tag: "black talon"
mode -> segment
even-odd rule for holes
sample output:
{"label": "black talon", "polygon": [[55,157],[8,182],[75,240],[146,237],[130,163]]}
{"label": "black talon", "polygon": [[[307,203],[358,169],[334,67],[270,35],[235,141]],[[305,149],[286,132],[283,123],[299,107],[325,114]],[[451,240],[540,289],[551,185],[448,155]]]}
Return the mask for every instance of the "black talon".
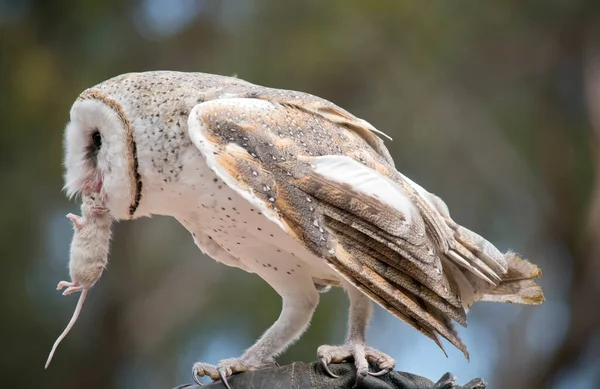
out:
{"label": "black talon", "polygon": [[335,374],[329,369],[328,365],[325,361],[324,359],[320,359],[321,365],[327,374],[331,376],[333,378],[339,378],[339,376]]}
{"label": "black talon", "polygon": [[183,389],[192,387],[193,384],[183,384],[172,388],[173,389]]}
{"label": "black talon", "polygon": [[227,389],[231,389],[227,380],[227,377],[224,370],[222,368],[218,368],[217,371],[220,377],[222,382]]}

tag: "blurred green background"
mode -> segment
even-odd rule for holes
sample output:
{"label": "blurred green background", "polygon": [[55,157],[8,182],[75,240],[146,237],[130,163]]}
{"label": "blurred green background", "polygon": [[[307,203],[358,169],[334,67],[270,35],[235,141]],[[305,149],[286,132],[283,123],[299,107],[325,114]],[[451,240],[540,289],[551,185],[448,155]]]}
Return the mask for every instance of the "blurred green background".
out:
{"label": "blurred green background", "polygon": [[[78,323],[60,347],[49,370],[42,370],[48,351],[72,314],[77,296],[63,297],[54,289],[58,281],[66,279],[71,226],[64,215],[79,209],[62,194],[62,135],[71,104],[83,89],[124,72],[164,69],[236,75],[257,84],[304,91],[327,98],[368,121],[395,139],[387,144],[399,170],[447,201],[455,220],[487,237],[503,250],[513,249],[540,265],[547,302],[539,308],[481,303],[472,308],[468,329],[459,330],[473,357],[470,364],[448,344],[449,359],[430,341],[378,308],[369,331],[369,343],[396,358],[398,368],[435,379],[450,370],[463,382],[481,375],[495,388],[600,388],[600,193],[595,185],[600,175],[600,4],[597,0],[495,1],[410,1],[142,0],[132,1],[0,0],[0,112],[1,254],[0,387],[5,388],[164,388],[190,381],[193,361],[212,361],[239,355],[279,316],[280,298],[258,277],[223,266],[201,255],[187,232],[172,219],[160,217],[116,224],[108,270],[91,294]],[[311,328],[300,341],[278,359],[281,365],[296,360],[313,361],[319,344],[343,342],[348,301],[340,290],[323,295]]]}

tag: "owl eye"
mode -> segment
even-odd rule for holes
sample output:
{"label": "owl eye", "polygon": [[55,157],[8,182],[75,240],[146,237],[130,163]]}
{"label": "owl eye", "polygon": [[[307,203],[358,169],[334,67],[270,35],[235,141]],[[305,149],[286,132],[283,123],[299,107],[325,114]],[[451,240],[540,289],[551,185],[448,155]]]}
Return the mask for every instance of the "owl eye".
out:
{"label": "owl eye", "polygon": [[96,148],[96,149],[100,149],[102,145],[102,137],[99,131],[95,131],[92,135],[92,139],[93,143]]}

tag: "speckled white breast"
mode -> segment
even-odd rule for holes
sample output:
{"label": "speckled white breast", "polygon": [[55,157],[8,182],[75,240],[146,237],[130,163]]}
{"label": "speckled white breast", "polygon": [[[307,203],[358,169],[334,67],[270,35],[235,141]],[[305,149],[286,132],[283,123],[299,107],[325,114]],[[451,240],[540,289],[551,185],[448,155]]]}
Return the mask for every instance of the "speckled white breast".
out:
{"label": "speckled white breast", "polygon": [[160,206],[151,213],[174,216],[193,236],[196,243],[203,252],[222,263],[256,273],[269,282],[275,277],[310,277],[327,280],[338,280],[338,276],[324,260],[315,256],[273,222],[269,220],[255,207],[220,180],[206,165],[200,154],[191,156],[194,161],[188,164],[191,168],[184,168],[180,175],[177,185],[167,184],[155,193],[161,193],[161,200],[151,202]]}

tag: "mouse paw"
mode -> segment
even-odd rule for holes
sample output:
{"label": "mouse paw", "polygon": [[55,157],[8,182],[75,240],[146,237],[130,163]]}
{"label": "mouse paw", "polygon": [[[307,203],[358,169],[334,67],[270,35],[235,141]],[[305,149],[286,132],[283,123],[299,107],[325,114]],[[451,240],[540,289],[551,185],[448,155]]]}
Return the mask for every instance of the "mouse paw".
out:
{"label": "mouse paw", "polygon": [[84,226],[84,219],[80,216],[70,213],[66,215],[67,218],[72,221],[75,229],[78,230],[82,229]]}
{"label": "mouse paw", "polygon": [[68,288],[61,294],[65,295],[68,295],[75,292],[79,292],[83,291],[84,287],[78,283],[66,281],[61,281],[57,286],[57,290],[61,290],[66,287]]}

